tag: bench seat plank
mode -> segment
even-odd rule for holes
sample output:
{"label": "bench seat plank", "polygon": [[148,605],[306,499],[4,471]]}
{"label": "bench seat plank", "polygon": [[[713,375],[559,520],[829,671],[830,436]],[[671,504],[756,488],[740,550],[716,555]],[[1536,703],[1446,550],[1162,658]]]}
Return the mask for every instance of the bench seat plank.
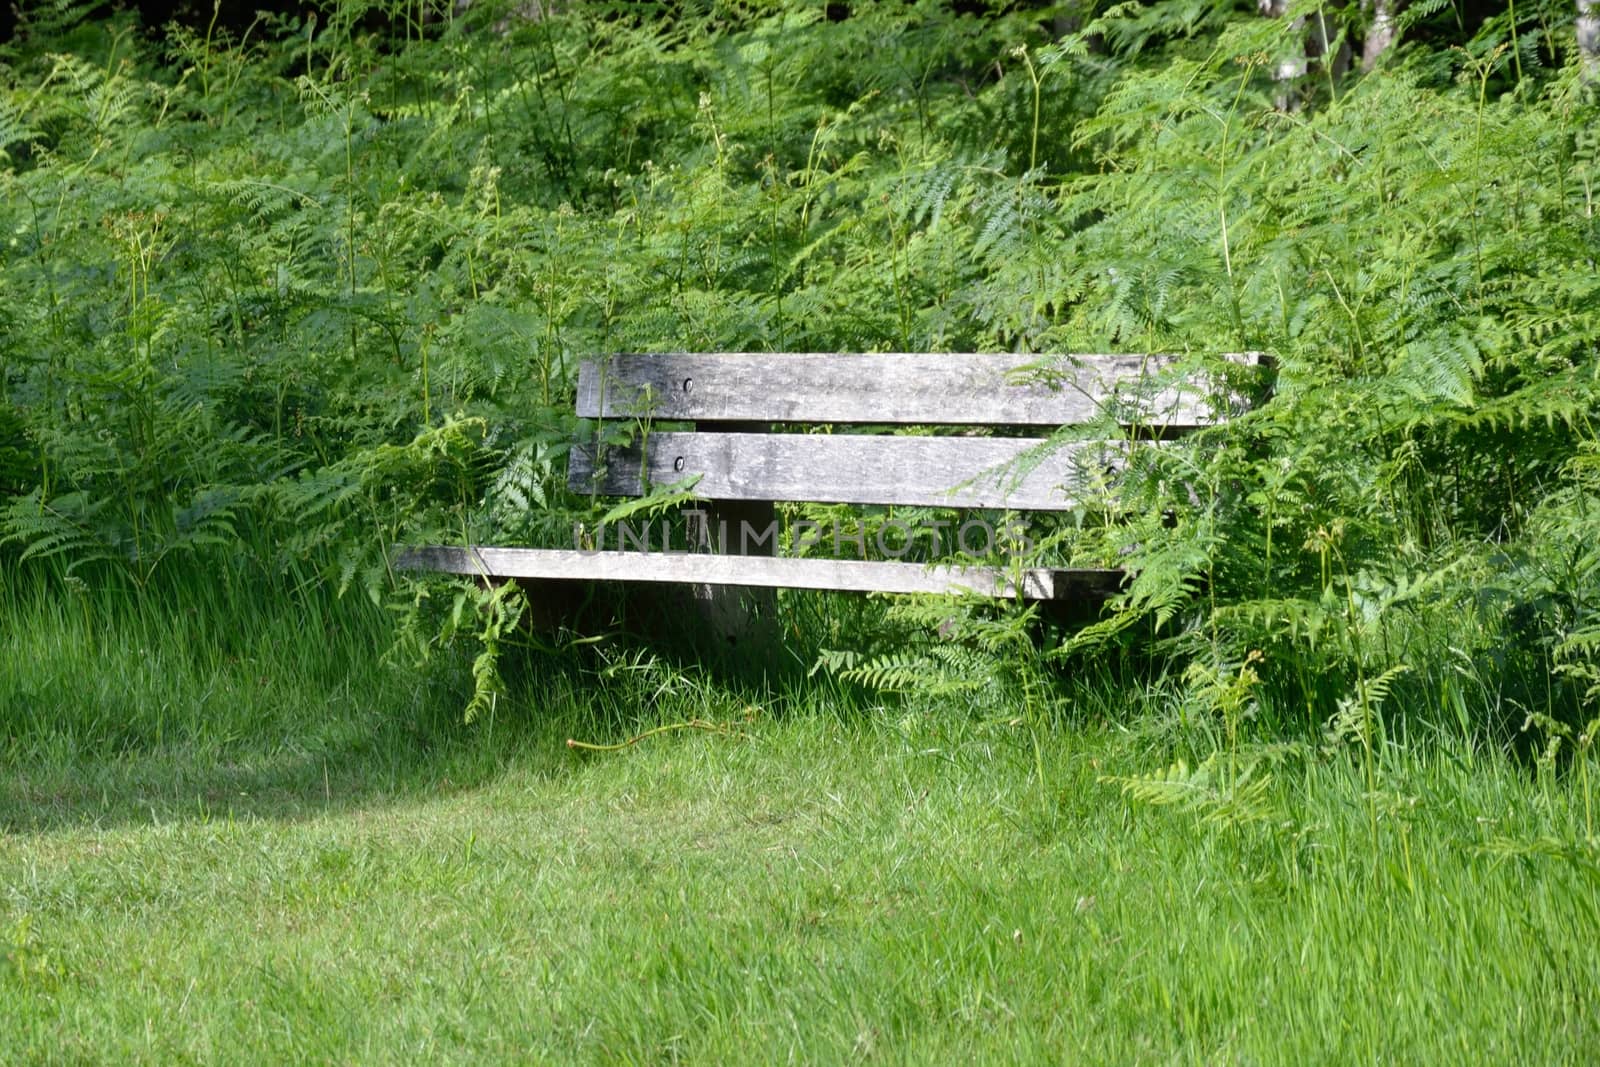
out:
{"label": "bench seat plank", "polygon": [[[650,552],[590,552],[556,549],[429,546],[406,550],[395,559],[398,567],[495,578],[678,583],[889,593],[948,593],[966,591],[985,596],[1010,597],[1017,591],[1009,571],[995,567],[936,565],[902,562]],[[1048,601],[1105,599],[1119,590],[1124,574],[1117,570],[1030,568],[1020,572],[1023,599]]]}
{"label": "bench seat plank", "polygon": [[644,448],[608,447],[599,466],[594,445],[575,445],[569,460],[569,484],[576,492],[616,496],[639,496],[646,485],[662,487],[699,475],[694,494],[705,499],[914,505],[1029,510],[1068,510],[1121,464],[1123,449],[1115,443],[1067,443],[1042,456],[1030,471],[1027,458],[1014,470],[1009,466],[1043,443],[1038,438],[660,432],[649,435]]}
{"label": "bench seat plank", "polygon": [[[1092,422],[1108,411],[1122,424],[1183,430],[1220,422],[1212,407],[1213,385],[1205,374],[1193,372],[1174,378],[1170,371],[1193,360],[1183,355],[1103,354],[1070,355],[988,354],[673,353],[616,355],[604,360],[585,360],[580,364],[576,408],[581,418],[650,418],[702,422],[733,421],[778,423],[1056,426]],[[1241,367],[1261,364],[1257,353],[1223,357]]]}

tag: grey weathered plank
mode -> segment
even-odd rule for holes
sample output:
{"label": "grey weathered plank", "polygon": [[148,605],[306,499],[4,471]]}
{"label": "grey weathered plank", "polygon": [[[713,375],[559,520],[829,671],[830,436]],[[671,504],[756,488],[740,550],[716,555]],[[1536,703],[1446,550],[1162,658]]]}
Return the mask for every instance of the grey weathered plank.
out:
{"label": "grey weathered plank", "polygon": [[1118,463],[1123,454],[1118,444],[1081,442],[1061,445],[1048,455],[1023,458],[1042,443],[1041,439],[1026,438],[660,432],[649,435],[643,448],[606,448],[598,465],[594,445],[575,445],[569,460],[569,483],[575,491],[621,496],[640,495],[646,487],[672,484],[699,475],[694,494],[706,499],[791,501],[1055,510],[1071,509]]}
{"label": "grey weathered plank", "polygon": [[[1207,375],[1194,371],[1180,375],[1169,372],[1192,361],[1186,356],[1125,354],[1050,355],[1004,354],[861,354],[675,353],[671,354],[623,354],[581,362],[576,407],[580,418],[625,418],[646,415],[662,420],[797,422],[857,424],[1000,425],[1058,426],[1090,422],[1109,410],[1121,424],[1183,429],[1216,423]],[[1263,358],[1253,353],[1225,357],[1240,366],[1258,366]]]}
{"label": "grey weathered plank", "polygon": [[[907,562],[649,552],[590,552],[568,549],[427,546],[405,550],[395,559],[398,567],[495,578],[679,583],[891,593],[945,593],[969,591],[982,596],[1015,596],[1018,587],[1009,571],[996,567],[929,566]],[[1021,595],[1030,600],[1104,599],[1117,591],[1123,579],[1122,571],[1032,568],[1019,572]]]}

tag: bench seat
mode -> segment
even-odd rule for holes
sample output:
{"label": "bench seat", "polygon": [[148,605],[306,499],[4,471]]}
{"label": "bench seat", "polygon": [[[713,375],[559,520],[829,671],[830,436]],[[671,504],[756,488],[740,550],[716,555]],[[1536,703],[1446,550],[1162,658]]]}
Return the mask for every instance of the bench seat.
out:
{"label": "bench seat", "polygon": [[997,567],[923,564],[903,561],[845,560],[675,552],[585,551],[566,549],[431,546],[408,550],[398,560],[405,567],[497,579],[607,581],[914,594],[971,593],[983,596],[1045,601],[1102,600],[1118,592],[1124,573],[1114,569],[1021,568],[1016,573]]}

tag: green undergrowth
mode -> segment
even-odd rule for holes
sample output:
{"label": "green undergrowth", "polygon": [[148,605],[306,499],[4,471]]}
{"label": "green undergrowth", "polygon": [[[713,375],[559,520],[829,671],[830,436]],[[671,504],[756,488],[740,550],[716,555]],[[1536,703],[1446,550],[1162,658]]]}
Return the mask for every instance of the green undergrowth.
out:
{"label": "green undergrowth", "polygon": [[[461,604],[465,585],[420,584],[388,566],[397,542],[571,545],[609,506],[567,489],[566,453],[575,431],[620,441],[652,431],[647,411],[597,430],[572,417],[573,376],[582,358],[613,351],[1173,352],[1188,371],[1226,371],[1225,352],[1257,351],[1273,358],[1265,378],[1231,381],[1253,410],[1186,445],[1135,443],[1120,483],[1086,491],[1076,511],[1032,520],[1031,536],[1048,562],[1127,568],[1135,581],[1107,615],[1050,654],[1066,666],[1159,643],[1202,703],[1208,679],[1256,672],[1264,702],[1313,735],[1357,707],[1363,735],[1459,720],[1500,744],[1586,736],[1600,677],[1596,347],[1595,108],[1563,6],[1531,2],[1479,22],[1427,3],[1408,7],[1397,46],[1371,74],[1314,65],[1291,86],[1274,77],[1307,25],[1218,4],[560,4],[532,19],[511,3],[332,3],[237,30],[149,26],[84,5],[35,0],[0,66],[0,565],[46,560],[83,580],[139,590],[168,569],[212,572],[248,558],[253,581],[325,584],[407,612],[402,629],[412,649],[477,641],[468,718],[496,703],[512,602]],[[823,649],[856,651],[863,678],[943,677],[935,652],[854,634]],[[871,525],[928,514],[820,508],[790,517]],[[1124,436],[1112,415],[1059,436]],[[1322,25],[1359,39],[1362,16],[1353,9]]]}

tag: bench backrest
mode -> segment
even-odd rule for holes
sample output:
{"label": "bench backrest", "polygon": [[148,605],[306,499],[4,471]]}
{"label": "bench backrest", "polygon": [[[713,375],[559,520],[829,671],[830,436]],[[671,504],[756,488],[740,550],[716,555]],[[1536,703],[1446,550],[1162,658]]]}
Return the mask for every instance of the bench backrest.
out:
{"label": "bench backrest", "polygon": [[[1042,432],[1111,419],[1143,436],[1167,436],[1221,422],[1243,405],[1239,397],[1188,357],[1166,355],[848,354],[703,354],[618,355],[580,364],[576,414],[585,419],[694,423],[694,431],[650,431],[631,447],[605,447],[583,440],[572,451],[569,482],[576,491],[629,497],[698,475],[695,493],[706,499],[1061,510],[1075,506],[1085,488],[1118,464],[1120,443],[1078,442],[1044,451]],[[804,432],[834,427],[977,426],[1006,434],[971,436]],[[1227,355],[1227,362],[1242,369],[1261,365],[1259,354]],[[799,432],[767,432],[774,423]]]}

